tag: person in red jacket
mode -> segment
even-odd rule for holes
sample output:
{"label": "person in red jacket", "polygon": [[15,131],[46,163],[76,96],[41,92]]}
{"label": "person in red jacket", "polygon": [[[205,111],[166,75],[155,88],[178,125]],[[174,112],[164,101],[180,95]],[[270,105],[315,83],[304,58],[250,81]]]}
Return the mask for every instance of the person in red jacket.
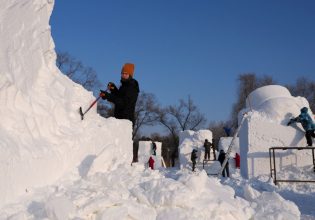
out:
{"label": "person in red jacket", "polygon": [[151,155],[148,162],[149,163],[149,167],[153,170],[154,170],[154,162],[155,162],[153,158],[152,157]]}
{"label": "person in red jacket", "polygon": [[235,164],[236,168],[240,168],[240,155],[237,153],[236,152],[235,159]]}

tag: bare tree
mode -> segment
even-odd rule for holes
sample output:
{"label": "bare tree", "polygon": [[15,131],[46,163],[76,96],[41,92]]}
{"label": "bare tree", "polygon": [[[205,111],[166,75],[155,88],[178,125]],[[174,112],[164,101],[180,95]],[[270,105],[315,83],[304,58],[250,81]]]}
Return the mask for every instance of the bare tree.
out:
{"label": "bare tree", "polygon": [[[147,93],[142,91],[139,95],[136,105],[135,110],[135,122],[134,124],[132,137],[133,139],[140,135],[139,133],[140,129],[144,127],[145,126],[151,126],[157,123],[158,117],[157,113],[158,111],[158,102],[154,94],[150,93]],[[114,104],[107,102],[102,101],[98,103],[98,107],[97,112],[102,116],[107,118],[108,117],[113,117],[114,115]]]}
{"label": "bare tree", "polygon": [[222,137],[226,137],[227,135],[224,129],[225,128],[230,128],[230,126],[231,122],[221,121],[215,122],[217,121],[211,121],[209,124],[208,129],[212,132],[213,136],[213,143],[216,148],[217,148],[219,141],[220,138]]}
{"label": "bare tree", "polygon": [[239,83],[237,95],[237,101],[234,105],[233,104],[231,117],[232,127],[237,127],[238,119],[238,115],[239,111],[246,107],[246,99],[249,94],[256,89],[263,86],[267,85],[271,85],[276,83],[271,76],[267,76],[257,77],[255,73],[244,73],[246,74],[241,74],[238,78],[238,83]]}
{"label": "bare tree", "polygon": [[140,129],[144,126],[148,126],[153,125],[157,123],[158,115],[157,116],[158,103],[156,98],[154,94],[150,93],[141,92],[139,95],[136,105],[135,112],[135,121],[133,131],[133,139],[137,135]]}
{"label": "bare tree", "polygon": [[299,77],[301,78],[298,78],[295,85],[287,85],[287,87],[290,91],[293,96],[300,96],[304,97],[308,100],[310,107],[313,112],[315,111],[315,82],[311,80],[304,77]]}
{"label": "bare tree", "polygon": [[103,117],[107,118],[110,117],[114,117],[114,107],[113,107],[114,105],[108,102],[103,101],[99,101],[97,104],[97,113],[98,113]]}
{"label": "bare tree", "polygon": [[73,57],[68,53],[64,52],[57,52],[57,57],[56,64],[57,66],[60,70],[62,72],[71,79],[75,82],[82,85],[85,89],[92,91],[98,91],[98,89],[103,86],[102,85],[100,81],[98,79],[97,74],[93,68],[84,66],[81,61],[79,61]]}
{"label": "bare tree", "polygon": [[193,101],[189,95],[187,102],[181,99],[179,105],[177,105],[169,106],[167,110],[168,114],[170,114],[174,119],[181,131],[188,130],[196,130],[206,122],[206,119],[203,114],[200,113],[198,108],[197,107],[193,102]]}
{"label": "bare tree", "polygon": [[173,141],[173,145],[178,145],[178,133],[179,131],[178,126],[175,121],[175,120],[171,118],[169,112],[168,113],[168,108],[161,108],[157,109],[157,114],[158,118],[157,119],[160,124],[168,130],[171,136]]}
{"label": "bare tree", "polygon": [[178,146],[178,132],[186,130],[196,130],[205,124],[206,120],[205,116],[199,112],[199,109],[195,105],[189,96],[187,102],[183,100],[179,100],[179,105],[172,105],[165,108],[160,108],[157,112],[158,118],[158,122],[168,130],[173,139],[174,145]]}

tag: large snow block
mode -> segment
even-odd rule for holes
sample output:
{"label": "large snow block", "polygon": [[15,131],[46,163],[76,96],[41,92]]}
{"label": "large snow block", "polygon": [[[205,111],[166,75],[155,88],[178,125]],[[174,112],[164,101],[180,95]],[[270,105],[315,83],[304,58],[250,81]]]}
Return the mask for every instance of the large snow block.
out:
{"label": "large snow block", "polygon": [[153,145],[151,141],[139,141],[138,158],[138,162],[146,165],[148,163],[150,156],[152,156],[155,162],[154,165],[154,169],[158,169],[158,168],[162,167],[162,161],[163,159],[161,155],[162,143],[160,142],[154,142],[156,145],[156,154],[154,157],[153,152]]}
{"label": "large snow block", "polygon": [[197,163],[202,163],[204,158],[204,154],[205,152],[203,146],[206,138],[210,142],[212,142],[212,132],[209,130],[203,130],[195,131],[187,130],[185,131],[180,132],[179,137],[179,159],[180,167],[182,168],[186,167],[191,166],[191,158],[190,160],[192,149],[197,149],[198,150],[197,155],[198,156]]}
{"label": "large snow block", "polygon": [[[270,169],[269,148],[274,147],[305,147],[306,143],[303,131],[301,127],[290,127],[266,121],[253,117],[245,120],[241,129],[239,138],[240,138],[241,173],[244,178],[249,178],[264,174],[270,174]],[[285,167],[293,165],[299,167],[301,167],[312,164],[312,154],[310,150],[289,150],[287,151],[276,151],[276,168],[278,172]]]}
{"label": "large snow block", "polygon": [[[233,139],[233,137],[221,137],[219,140],[218,146],[218,150],[219,152],[222,148],[226,153],[230,146]],[[231,152],[230,157],[235,157],[235,155],[236,153],[240,153],[239,139],[240,138],[236,137],[233,142]]]}
{"label": "large snow block", "polygon": [[75,83],[59,71],[56,65],[56,54],[54,50],[54,44],[50,31],[49,20],[53,7],[54,0],[0,0],[0,16],[1,20],[0,31],[0,122],[0,206],[16,201],[17,197],[31,193],[34,188],[41,187],[52,184],[70,172],[76,172],[83,178],[92,173],[114,169],[121,164],[132,160],[132,122],[125,120],[117,120],[113,118],[105,119],[96,114],[96,106],[91,109],[82,121],[78,111],[80,106],[84,109],[88,108],[91,102],[95,100],[91,92],[86,91],[82,86]]}

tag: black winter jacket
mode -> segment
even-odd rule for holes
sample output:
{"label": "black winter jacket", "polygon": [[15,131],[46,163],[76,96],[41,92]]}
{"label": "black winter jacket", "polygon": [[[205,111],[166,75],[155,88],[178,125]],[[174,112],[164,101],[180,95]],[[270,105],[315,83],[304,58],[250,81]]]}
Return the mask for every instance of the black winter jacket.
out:
{"label": "black winter jacket", "polygon": [[191,156],[191,161],[194,163],[196,163],[196,160],[198,157],[195,151],[192,151]]}
{"label": "black winter jacket", "polygon": [[[220,152],[219,156],[218,157],[218,161],[222,164],[224,161],[226,157],[226,153],[224,152]],[[228,162],[227,163],[228,165]]]}
{"label": "black winter jacket", "polygon": [[135,108],[139,92],[139,86],[137,80],[131,78],[127,80],[121,80],[121,85],[119,89],[116,88],[109,93],[106,93],[106,95],[104,99],[106,99],[110,102],[111,102],[115,105],[114,116],[115,118],[120,119],[126,119],[130,120],[133,124],[134,126],[135,120]]}

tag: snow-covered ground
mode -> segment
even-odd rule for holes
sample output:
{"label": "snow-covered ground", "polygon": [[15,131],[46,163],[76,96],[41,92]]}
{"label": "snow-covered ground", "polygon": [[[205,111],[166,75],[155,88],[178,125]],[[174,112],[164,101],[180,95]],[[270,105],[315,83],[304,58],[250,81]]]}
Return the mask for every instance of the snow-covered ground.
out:
{"label": "snow-covered ground", "polygon": [[[29,189],[28,193],[13,203],[6,206],[1,209],[0,219],[252,219],[301,219],[315,219],[314,205],[315,193],[315,185],[307,184],[281,184],[276,187],[268,176],[262,176],[248,180],[241,178],[238,172],[234,172],[231,178],[222,179],[207,176],[205,172],[200,170],[194,173],[187,170],[180,170],[174,169],[155,171],[144,169],[143,165],[133,165],[120,165],[116,170],[101,172],[82,178],[77,171],[70,174],[51,185],[35,189]],[[307,167],[308,172],[301,174],[296,178],[305,178],[314,177],[314,173]]]}
{"label": "snow-covered ground", "polygon": [[[77,111],[80,105],[85,109],[95,99],[92,95],[60,73],[55,64],[56,56],[48,22],[53,8],[54,0],[0,0],[0,74],[0,121],[0,219],[20,220],[27,219],[48,219],[52,220],[71,219],[94,219],[98,220],[109,219],[272,219],[310,219],[315,217],[313,206],[315,194],[315,187],[310,184],[282,184],[276,187],[267,175],[247,180],[241,177],[238,170],[232,170],[232,177],[227,179],[208,176],[198,163],[197,172],[192,172],[188,169],[163,169],[155,170],[147,169],[142,163],[130,165],[132,154],[131,124],[128,120],[105,119],[96,114],[95,107],[90,111],[82,122]],[[298,168],[298,174],[292,167],[279,175],[293,175],[298,178],[314,178],[312,167]],[[187,141],[199,147],[202,142],[192,139]]]}

